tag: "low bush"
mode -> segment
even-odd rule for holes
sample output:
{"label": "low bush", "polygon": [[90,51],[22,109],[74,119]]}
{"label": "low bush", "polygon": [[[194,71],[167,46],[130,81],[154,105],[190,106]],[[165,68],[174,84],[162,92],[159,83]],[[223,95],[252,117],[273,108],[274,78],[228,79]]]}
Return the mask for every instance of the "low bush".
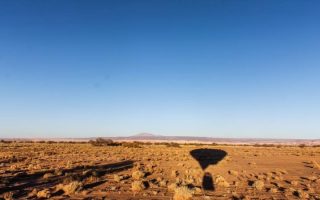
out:
{"label": "low bush", "polygon": [[135,142],[137,141],[133,142],[123,142],[120,144],[124,147],[133,148],[141,148],[141,144],[143,143],[139,142]]}
{"label": "low bush", "polygon": [[164,144],[168,147],[173,147],[180,148],[181,147],[180,144],[172,142],[170,143],[169,143]]}
{"label": "low bush", "polygon": [[95,140],[90,140],[89,143],[94,146],[118,146],[121,144],[114,142],[112,141],[114,140],[108,139],[98,138]]}

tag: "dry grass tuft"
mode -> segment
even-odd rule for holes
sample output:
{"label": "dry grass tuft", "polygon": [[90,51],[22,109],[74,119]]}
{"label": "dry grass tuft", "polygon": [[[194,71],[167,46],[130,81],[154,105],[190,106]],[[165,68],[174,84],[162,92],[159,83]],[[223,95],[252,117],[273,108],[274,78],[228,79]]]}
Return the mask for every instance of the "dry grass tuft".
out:
{"label": "dry grass tuft", "polygon": [[83,189],[83,184],[80,182],[78,181],[74,181],[66,185],[60,186],[61,188],[65,193],[65,194],[70,195],[80,191]]}
{"label": "dry grass tuft", "polygon": [[137,192],[139,192],[145,189],[146,189],[146,187],[144,183],[142,182],[144,181],[135,181],[133,182],[131,187],[132,191],[136,193]]}
{"label": "dry grass tuft", "polygon": [[47,199],[51,197],[51,193],[49,189],[44,189],[38,192],[37,193],[37,198],[46,198]]}
{"label": "dry grass tuft", "polygon": [[13,192],[8,192],[4,194],[3,198],[6,200],[14,200],[13,196]]}
{"label": "dry grass tuft", "polygon": [[230,185],[224,178],[223,176],[219,175],[218,174],[215,180],[215,184],[219,186],[225,187],[229,187]]}
{"label": "dry grass tuft", "polygon": [[120,176],[116,174],[114,176],[114,181],[116,182],[120,182],[122,180],[122,176]]}
{"label": "dry grass tuft", "polygon": [[131,148],[141,148],[142,143],[140,142],[135,142],[137,141],[133,142],[122,142],[122,144],[120,144],[124,147]]}
{"label": "dry grass tuft", "polygon": [[167,185],[167,181],[166,180],[162,180],[159,182],[159,186],[162,187],[166,187]]}
{"label": "dry grass tuft", "polygon": [[135,171],[132,173],[132,178],[135,180],[140,180],[145,177],[145,173],[139,170]]}
{"label": "dry grass tuft", "polygon": [[193,196],[193,191],[187,187],[185,186],[181,186],[183,187],[178,187],[174,190],[175,192],[173,198],[175,200],[191,200]]}
{"label": "dry grass tuft", "polygon": [[253,187],[257,189],[258,190],[262,190],[264,187],[264,182],[260,180],[258,180],[253,183]]}
{"label": "dry grass tuft", "polygon": [[90,140],[89,143],[93,146],[119,146],[120,144],[113,141],[114,140],[108,139],[98,138],[95,140]]}

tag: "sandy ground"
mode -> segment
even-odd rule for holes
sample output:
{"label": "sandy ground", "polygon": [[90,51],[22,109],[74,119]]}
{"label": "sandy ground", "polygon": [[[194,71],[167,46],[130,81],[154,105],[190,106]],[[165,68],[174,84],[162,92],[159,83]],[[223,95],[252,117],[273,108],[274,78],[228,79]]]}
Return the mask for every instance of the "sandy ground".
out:
{"label": "sandy ground", "polygon": [[141,148],[136,148],[117,146],[109,146],[97,147],[89,144],[45,143],[0,143],[0,199],[127,199],[173,199],[177,200],[194,199],[320,199],[320,147],[268,147],[234,146],[186,145],[180,147],[167,147],[163,145],[141,145]]}

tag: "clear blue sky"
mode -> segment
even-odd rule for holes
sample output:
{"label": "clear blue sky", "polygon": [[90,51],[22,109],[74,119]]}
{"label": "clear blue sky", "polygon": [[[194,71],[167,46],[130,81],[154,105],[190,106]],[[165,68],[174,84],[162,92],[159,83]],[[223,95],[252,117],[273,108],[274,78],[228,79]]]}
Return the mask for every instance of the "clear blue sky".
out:
{"label": "clear blue sky", "polygon": [[52,1],[10,1],[0,0],[0,137],[76,137],[129,135],[144,132],[166,135],[208,136],[217,137],[294,138],[320,138],[320,1],[237,1],[216,0],[212,1],[181,1],[175,0],[121,1]]}

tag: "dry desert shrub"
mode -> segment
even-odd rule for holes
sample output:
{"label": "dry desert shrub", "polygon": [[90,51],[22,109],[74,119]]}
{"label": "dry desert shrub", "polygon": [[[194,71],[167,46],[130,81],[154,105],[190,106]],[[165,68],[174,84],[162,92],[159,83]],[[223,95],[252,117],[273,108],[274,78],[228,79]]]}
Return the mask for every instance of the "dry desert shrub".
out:
{"label": "dry desert shrub", "polygon": [[150,163],[146,165],[146,168],[145,168],[147,172],[152,173],[153,173],[156,166],[155,164],[151,163]]}
{"label": "dry desert shrub", "polygon": [[293,180],[295,181],[290,181],[290,184],[294,186],[297,186],[298,185],[298,181],[297,181]]}
{"label": "dry desert shrub", "polygon": [[81,180],[81,176],[79,176],[72,174],[66,173],[63,179],[62,183],[63,185],[67,185],[71,183],[72,182],[76,181],[80,181]]}
{"label": "dry desert shrub", "polygon": [[116,174],[114,176],[114,180],[115,182],[119,182],[124,179],[123,178],[123,177]]}
{"label": "dry desert shrub", "polygon": [[166,147],[171,147],[180,148],[181,147],[180,144],[172,142],[170,143],[165,143]]}
{"label": "dry desert shrub", "polygon": [[139,170],[135,171],[133,171],[132,176],[133,179],[136,180],[140,180],[145,177],[145,173],[143,171]]}
{"label": "dry desert shrub", "polygon": [[163,180],[159,181],[159,186],[162,187],[166,187],[167,185],[167,181],[166,180]]}
{"label": "dry desert shrub", "polygon": [[183,187],[178,187],[174,190],[174,194],[173,199],[176,200],[191,200],[193,196],[193,191],[187,187],[185,186],[181,186]]}
{"label": "dry desert shrub", "polygon": [[231,185],[225,180],[223,176],[219,175],[217,175],[215,179],[215,183],[217,186],[228,187]]}
{"label": "dry desert shrub", "polygon": [[13,196],[13,192],[8,192],[4,194],[3,198],[6,200],[14,200]]}
{"label": "dry desert shrub", "polygon": [[64,191],[65,194],[69,195],[73,194],[82,190],[83,186],[84,185],[80,182],[78,181],[74,181],[66,185],[61,185],[61,184],[57,186],[59,191],[59,189],[60,189]]}
{"label": "dry desert shrub", "polygon": [[196,178],[202,178],[203,174],[203,171],[198,169],[189,169],[191,170],[186,170],[186,173]]}
{"label": "dry desert shrub", "polygon": [[308,145],[304,144],[300,144],[299,147],[302,148],[306,147]]}
{"label": "dry desert shrub", "polygon": [[307,179],[308,180],[313,181],[320,180],[315,176],[310,176],[306,177]]}
{"label": "dry desert shrub", "polygon": [[37,196],[38,191],[35,187],[31,192],[28,193],[27,198],[31,198]]}
{"label": "dry desert shrub", "polygon": [[90,140],[89,143],[93,146],[119,146],[120,144],[113,141],[114,140],[108,139],[98,138],[95,140]]}
{"label": "dry desert shrub", "polygon": [[186,176],[184,177],[184,181],[187,185],[188,184],[194,185],[196,181],[196,179],[192,176]]}
{"label": "dry desert shrub", "polygon": [[94,176],[91,176],[87,177],[85,180],[84,178],[85,183],[92,183],[99,182],[101,179],[98,177]]}
{"label": "dry desert shrub", "polygon": [[124,147],[131,148],[141,148],[141,144],[143,143],[139,142],[123,142],[120,144]]}
{"label": "dry desert shrub", "polygon": [[51,197],[51,193],[49,189],[44,189],[38,192],[37,193],[37,198],[46,198],[47,199]]}
{"label": "dry desert shrub", "polygon": [[136,181],[132,182],[132,183],[131,187],[132,191],[136,193],[137,192],[139,192],[145,189],[146,189],[146,187],[143,181]]}
{"label": "dry desert shrub", "polygon": [[271,188],[269,191],[272,193],[277,193],[278,191],[278,189],[276,188]]}
{"label": "dry desert shrub", "polygon": [[252,186],[258,190],[260,191],[261,190],[264,188],[264,182],[260,180],[258,180],[254,182]]}
{"label": "dry desert shrub", "polygon": [[273,144],[255,144],[252,146],[257,147],[274,147],[277,145]]}
{"label": "dry desert shrub", "polygon": [[135,162],[137,163],[134,163],[134,168],[139,169],[141,169],[143,165],[139,162]]}

